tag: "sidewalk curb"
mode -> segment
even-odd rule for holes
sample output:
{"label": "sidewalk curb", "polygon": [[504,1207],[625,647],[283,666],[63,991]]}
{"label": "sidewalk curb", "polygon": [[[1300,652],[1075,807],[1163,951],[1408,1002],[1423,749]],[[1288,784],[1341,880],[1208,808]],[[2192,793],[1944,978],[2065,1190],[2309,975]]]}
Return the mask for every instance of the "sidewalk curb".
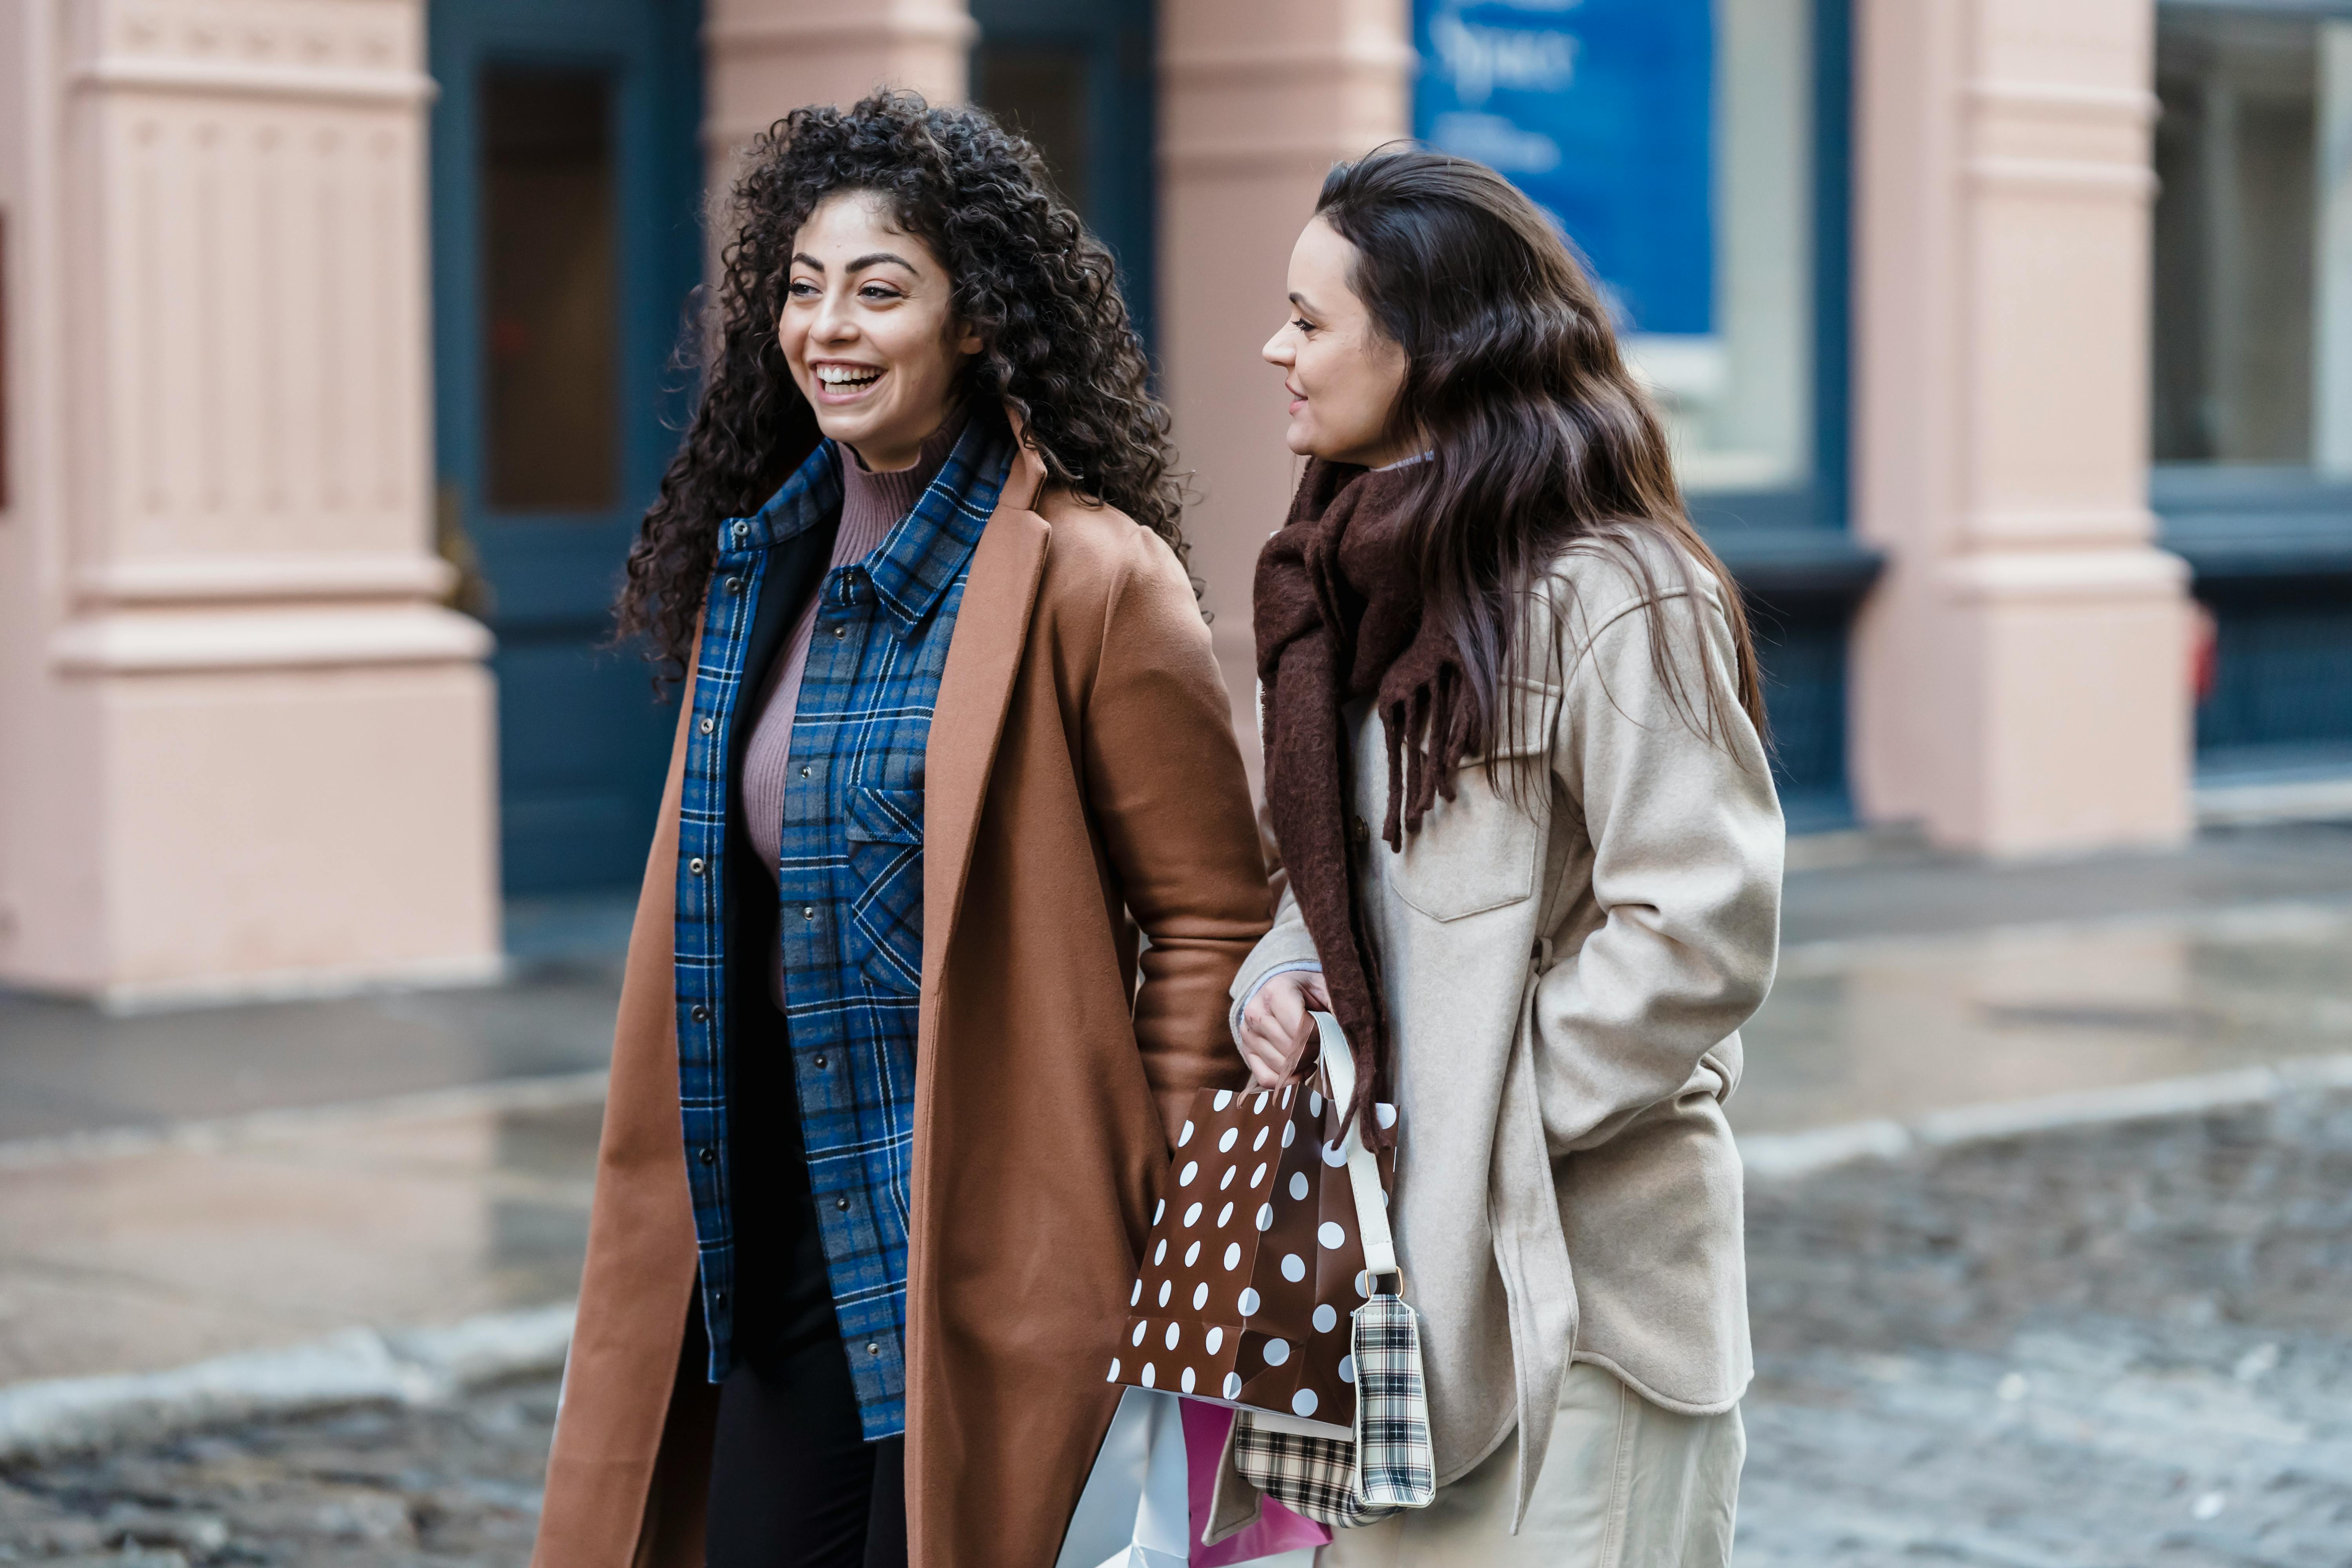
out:
{"label": "sidewalk curb", "polygon": [[509,1377],[557,1372],[563,1366],[574,1315],[573,1303],[478,1317],[451,1326],[386,1333],[358,1328],[285,1349],[241,1353],[159,1373],[47,1380],[0,1387],[0,1462],[23,1461],[128,1441],[149,1440],[197,1426],[361,1404],[426,1405],[444,1401],[470,1387]]}
{"label": "sidewalk curb", "polygon": [[213,1152],[260,1141],[301,1136],[347,1125],[475,1115],[567,1110],[602,1103],[607,1091],[608,1071],[593,1069],[573,1073],[520,1078],[362,1100],[281,1108],[157,1126],[114,1127],[0,1142],[0,1172],[37,1169],[74,1162],[130,1158],[163,1152]]}
{"label": "sidewalk curb", "polygon": [[2095,1125],[2195,1115],[2270,1102],[2294,1094],[2352,1089],[2352,1054],[2289,1060],[2268,1066],[1935,1111],[1906,1123],[1889,1120],[1864,1121],[1795,1132],[1748,1134],[1737,1139],[1747,1176],[1754,1182],[1793,1181],[1868,1159],[1889,1163],[1916,1153]]}

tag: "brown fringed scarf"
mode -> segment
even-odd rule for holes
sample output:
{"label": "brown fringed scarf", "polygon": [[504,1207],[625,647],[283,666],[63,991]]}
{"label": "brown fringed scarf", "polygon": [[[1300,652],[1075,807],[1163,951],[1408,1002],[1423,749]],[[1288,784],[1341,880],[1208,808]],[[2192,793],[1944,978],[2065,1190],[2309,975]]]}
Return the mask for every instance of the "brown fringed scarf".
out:
{"label": "brown fringed scarf", "polygon": [[[1410,469],[1370,470],[1317,460],[1308,465],[1285,526],[1264,548],[1255,572],[1255,607],[1257,667],[1264,689],[1263,727],[1268,805],[1287,874],[1322,963],[1325,986],[1356,1057],[1358,1088],[1345,1115],[1351,1121],[1374,1100],[1388,1099],[1389,1028],[1379,963],[1363,913],[1349,828],[1349,757],[1342,710],[1350,700],[1373,698],[1387,734],[1388,793],[1381,838],[1393,853],[1420,825],[1440,794],[1454,798],[1453,775],[1470,742],[1475,710],[1454,640],[1423,618],[1423,587],[1403,547],[1406,518],[1400,510],[1419,478]],[[1366,1114],[1360,1126],[1367,1145],[1391,1145],[1394,1134]]]}

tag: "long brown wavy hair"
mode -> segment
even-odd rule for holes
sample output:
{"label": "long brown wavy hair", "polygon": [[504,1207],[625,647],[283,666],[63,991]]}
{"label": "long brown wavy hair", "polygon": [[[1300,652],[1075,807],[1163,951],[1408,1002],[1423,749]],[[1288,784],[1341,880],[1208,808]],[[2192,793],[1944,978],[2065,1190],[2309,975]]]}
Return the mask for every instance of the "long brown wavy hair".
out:
{"label": "long brown wavy hair", "polygon": [[[1743,604],[1732,578],[1688,520],[1659,418],[1623,361],[1600,292],[1543,212],[1500,174],[1477,163],[1407,144],[1388,146],[1329,172],[1316,213],[1358,250],[1349,284],[1408,362],[1389,436],[1429,449],[1406,510],[1424,595],[1424,613],[1453,632],[1475,702],[1474,749],[1495,721],[1503,683],[1535,650],[1522,647],[1531,590],[1563,550],[1581,541],[1622,546],[1657,539],[1688,591],[1693,564],[1715,574],[1734,639],[1738,703],[1760,735],[1768,731],[1759,673]],[[1722,685],[1712,679],[1696,700],[1673,661],[1663,616],[1646,616],[1652,661],[1680,715],[1712,739],[1727,736]],[[1664,591],[1648,552],[1614,549],[1649,599]]]}
{"label": "long brown wavy hair", "polygon": [[976,108],[933,108],[911,92],[877,91],[845,111],[830,106],[797,109],[752,142],[728,209],[733,227],[699,336],[700,402],[630,552],[615,618],[620,637],[641,637],[665,679],[683,676],[721,521],[757,510],[806,458],[820,438],[814,413],[792,378],[777,337],[793,239],[819,202],[838,191],[870,191],[888,202],[896,224],[929,245],[951,276],[954,313],[985,345],[965,366],[963,395],[976,408],[1010,407],[1054,479],[1126,513],[1187,557],[1166,409],[1150,390],[1148,357],[1129,319],[1111,256],[1055,190],[1034,147]]}

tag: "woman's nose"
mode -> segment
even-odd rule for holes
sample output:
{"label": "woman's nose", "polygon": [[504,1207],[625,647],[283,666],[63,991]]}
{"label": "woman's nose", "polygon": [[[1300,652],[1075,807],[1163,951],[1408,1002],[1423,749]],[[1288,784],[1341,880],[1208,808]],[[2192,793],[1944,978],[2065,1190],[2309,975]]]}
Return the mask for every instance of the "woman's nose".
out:
{"label": "woman's nose", "polygon": [[844,301],[828,297],[821,303],[816,320],[813,325],[813,334],[824,342],[838,342],[856,333],[856,324]]}

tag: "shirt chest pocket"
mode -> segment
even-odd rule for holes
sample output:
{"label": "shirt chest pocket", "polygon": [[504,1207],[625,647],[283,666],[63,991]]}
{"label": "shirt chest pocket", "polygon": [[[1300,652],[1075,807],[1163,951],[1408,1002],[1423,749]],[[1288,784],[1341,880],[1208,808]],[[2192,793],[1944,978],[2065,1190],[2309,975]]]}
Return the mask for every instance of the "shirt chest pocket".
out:
{"label": "shirt chest pocket", "polygon": [[909,996],[919,994],[922,964],[923,831],[924,792],[919,788],[852,787],[845,834],[851,888],[846,946],[862,971],[882,991]]}
{"label": "shirt chest pocket", "polygon": [[[1526,682],[1508,689],[1517,709],[1504,743],[1496,749],[1492,779],[1483,758],[1465,761],[1455,779],[1455,799],[1438,798],[1417,832],[1406,833],[1402,854],[1391,851],[1374,836],[1370,852],[1403,903],[1434,921],[1451,921],[1522,902],[1533,894],[1545,829],[1541,820],[1549,795],[1547,689]],[[1385,765],[1374,777],[1385,789]]]}

